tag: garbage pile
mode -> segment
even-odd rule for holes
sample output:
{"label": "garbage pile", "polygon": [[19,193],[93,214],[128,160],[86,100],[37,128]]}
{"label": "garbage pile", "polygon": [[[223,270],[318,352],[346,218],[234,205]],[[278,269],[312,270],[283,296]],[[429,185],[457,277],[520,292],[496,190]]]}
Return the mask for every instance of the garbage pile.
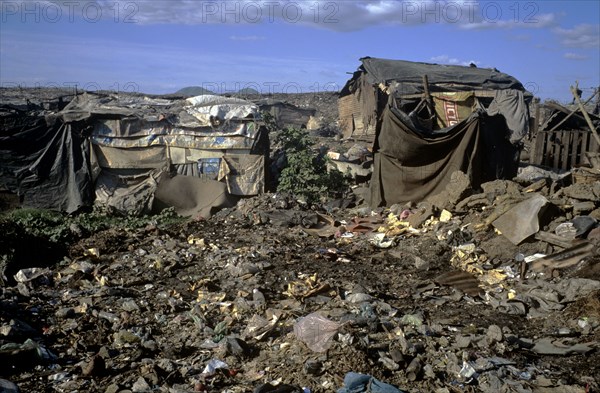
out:
{"label": "garbage pile", "polygon": [[20,269],[0,293],[0,385],[4,391],[39,392],[284,392],[582,392],[598,391],[600,370],[600,263],[600,181],[572,182],[568,177],[535,179],[525,170],[517,181],[499,180],[483,184],[481,190],[473,190],[460,172],[455,172],[444,194],[427,201],[373,210],[341,202],[320,210],[309,209],[284,194],[267,194],[240,201],[236,207],[220,211],[209,220],[191,221],[164,229],[153,225],[125,232],[114,229],[98,232],[71,245],[67,256],[56,266]]}

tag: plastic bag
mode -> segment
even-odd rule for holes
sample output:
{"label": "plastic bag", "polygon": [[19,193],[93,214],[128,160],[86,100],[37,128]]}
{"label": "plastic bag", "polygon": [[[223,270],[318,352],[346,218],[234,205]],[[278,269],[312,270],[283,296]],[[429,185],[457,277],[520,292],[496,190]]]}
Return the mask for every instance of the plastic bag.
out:
{"label": "plastic bag", "polygon": [[308,346],[309,349],[316,352],[324,352],[332,345],[332,339],[340,327],[341,325],[324,317],[317,313],[313,313],[301,318],[300,318],[294,326],[294,332],[297,338]]}

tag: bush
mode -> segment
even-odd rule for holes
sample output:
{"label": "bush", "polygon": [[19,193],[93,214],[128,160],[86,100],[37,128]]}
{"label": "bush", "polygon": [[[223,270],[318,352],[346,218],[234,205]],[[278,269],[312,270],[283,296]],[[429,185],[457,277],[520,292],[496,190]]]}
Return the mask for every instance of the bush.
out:
{"label": "bush", "polygon": [[[307,130],[295,128],[287,128],[278,131],[275,140],[285,154],[286,162],[279,176],[278,192],[284,192],[292,194],[310,204],[329,198],[341,197],[348,189],[348,180],[346,176],[336,169],[327,169],[327,157],[323,154],[314,149],[314,141],[310,136]],[[264,118],[268,128],[272,130],[276,129],[271,117],[268,113]]]}

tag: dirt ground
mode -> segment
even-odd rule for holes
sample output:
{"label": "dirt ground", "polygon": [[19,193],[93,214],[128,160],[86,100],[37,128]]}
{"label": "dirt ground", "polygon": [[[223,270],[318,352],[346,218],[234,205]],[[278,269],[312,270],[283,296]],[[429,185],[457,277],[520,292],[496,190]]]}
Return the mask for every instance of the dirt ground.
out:
{"label": "dirt ground", "polygon": [[[397,226],[401,212],[418,215],[415,205],[372,211],[366,207],[310,209],[281,194],[268,194],[249,199],[206,220],[193,220],[168,226],[150,225],[138,230],[110,229],[84,235],[59,250],[39,239],[21,236],[14,242],[3,232],[0,254],[11,248],[20,257],[6,268],[7,279],[0,293],[0,392],[12,392],[8,380],[17,385],[21,392],[170,392],[278,392],[480,392],[583,393],[600,391],[600,258],[593,246],[578,264],[546,274],[524,270],[523,257],[560,251],[555,245],[532,238],[516,246],[491,226],[480,227],[511,187],[523,198],[530,195],[523,185],[510,182],[490,186],[495,194],[484,206],[474,205],[443,222],[439,210],[410,231]],[[337,109],[335,93],[282,97],[301,107],[315,106],[328,128],[336,128]],[[594,200],[596,212],[600,212],[598,195],[587,198],[590,190],[550,195],[550,186],[542,192],[563,209],[544,230],[552,232],[558,224],[573,218],[572,207],[579,197]],[[309,230],[320,217],[317,212],[336,220],[323,237]],[[320,134],[317,143],[345,151],[353,144]],[[370,383],[351,387],[352,372],[366,375]],[[346,228],[359,221],[371,229],[351,231]]]}
{"label": "dirt ground", "polygon": [[[561,309],[536,318],[499,312],[482,295],[471,297],[449,286],[435,284],[436,277],[453,270],[450,260],[453,253],[451,244],[434,238],[433,232],[398,238],[393,246],[384,250],[369,243],[364,236],[325,239],[306,234],[292,219],[283,224],[257,222],[255,214],[261,209],[245,207],[223,211],[208,221],[194,221],[161,229],[151,226],[139,231],[124,233],[113,230],[99,232],[70,246],[69,255],[45,276],[28,282],[29,293],[15,286],[2,288],[1,320],[5,326],[16,320],[26,323],[15,327],[5,338],[14,341],[33,335],[39,344],[35,351],[3,351],[3,376],[18,385],[22,392],[133,392],[152,391],[179,392],[198,391],[221,392],[269,391],[263,383],[288,384],[315,392],[332,392],[342,387],[345,374],[351,371],[366,374],[410,392],[509,391],[572,392],[597,391],[600,360],[597,350],[563,356],[537,354],[525,343],[545,337],[560,338],[566,346],[570,341],[596,343],[600,337],[600,291],[592,291]],[[314,311],[337,323],[328,350],[315,353],[294,334],[294,324]],[[264,209],[272,196],[262,196],[262,208],[274,216],[311,215],[307,211]],[[515,250],[502,244],[492,244],[504,265],[511,266]],[[213,358],[223,361],[228,366],[210,374],[204,368]],[[461,374],[465,364],[478,365],[476,376]],[[568,273],[569,277],[581,276],[599,261],[592,259],[585,269]],[[355,211],[339,210],[335,216],[350,219]],[[416,374],[406,371],[414,358],[419,364]],[[583,320],[596,324],[594,328],[581,328]],[[415,263],[416,258],[427,263],[425,268]],[[358,302],[351,295],[362,294]]]}

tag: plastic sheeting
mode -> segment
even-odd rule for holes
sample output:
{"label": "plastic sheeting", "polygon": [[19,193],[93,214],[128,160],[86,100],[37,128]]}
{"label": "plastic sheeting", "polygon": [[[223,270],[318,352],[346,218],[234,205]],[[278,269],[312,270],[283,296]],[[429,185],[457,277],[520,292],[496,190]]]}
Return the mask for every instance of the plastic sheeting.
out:
{"label": "plastic sheeting", "polygon": [[213,95],[200,95],[202,96],[191,97],[186,100],[190,105],[184,108],[189,114],[193,116],[201,122],[211,125],[211,118],[215,118],[227,120],[234,119],[243,119],[249,117],[258,115],[259,110],[257,105],[243,99]]}
{"label": "plastic sheeting", "polygon": [[431,92],[440,91],[496,90],[511,89],[524,90],[523,86],[516,78],[492,68],[482,68],[453,65],[444,65],[398,60],[393,60],[367,57],[361,59],[363,68],[366,72],[371,82],[376,84],[381,83],[387,84],[392,81],[399,81],[392,89],[399,94],[412,94],[423,93],[423,75],[427,75]]}
{"label": "plastic sheeting", "polygon": [[103,170],[96,181],[96,199],[95,203],[100,205],[109,206],[123,214],[138,215],[150,213],[152,209],[154,197],[160,172],[158,170],[146,171],[141,170],[133,171]]}
{"label": "plastic sheeting", "polygon": [[63,211],[70,213],[93,202],[93,187],[88,159],[89,155],[89,143],[86,138],[75,132],[71,125],[62,123],[59,119],[51,117],[31,116],[24,112],[2,108],[0,119],[0,187],[18,194],[24,207],[41,208]]}
{"label": "plastic sheeting", "polygon": [[265,165],[263,156],[253,155],[237,155],[235,156],[224,156],[220,162],[218,177],[220,181],[224,180],[227,185],[228,192],[233,195],[257,195],[264,192],[265,176]]}

